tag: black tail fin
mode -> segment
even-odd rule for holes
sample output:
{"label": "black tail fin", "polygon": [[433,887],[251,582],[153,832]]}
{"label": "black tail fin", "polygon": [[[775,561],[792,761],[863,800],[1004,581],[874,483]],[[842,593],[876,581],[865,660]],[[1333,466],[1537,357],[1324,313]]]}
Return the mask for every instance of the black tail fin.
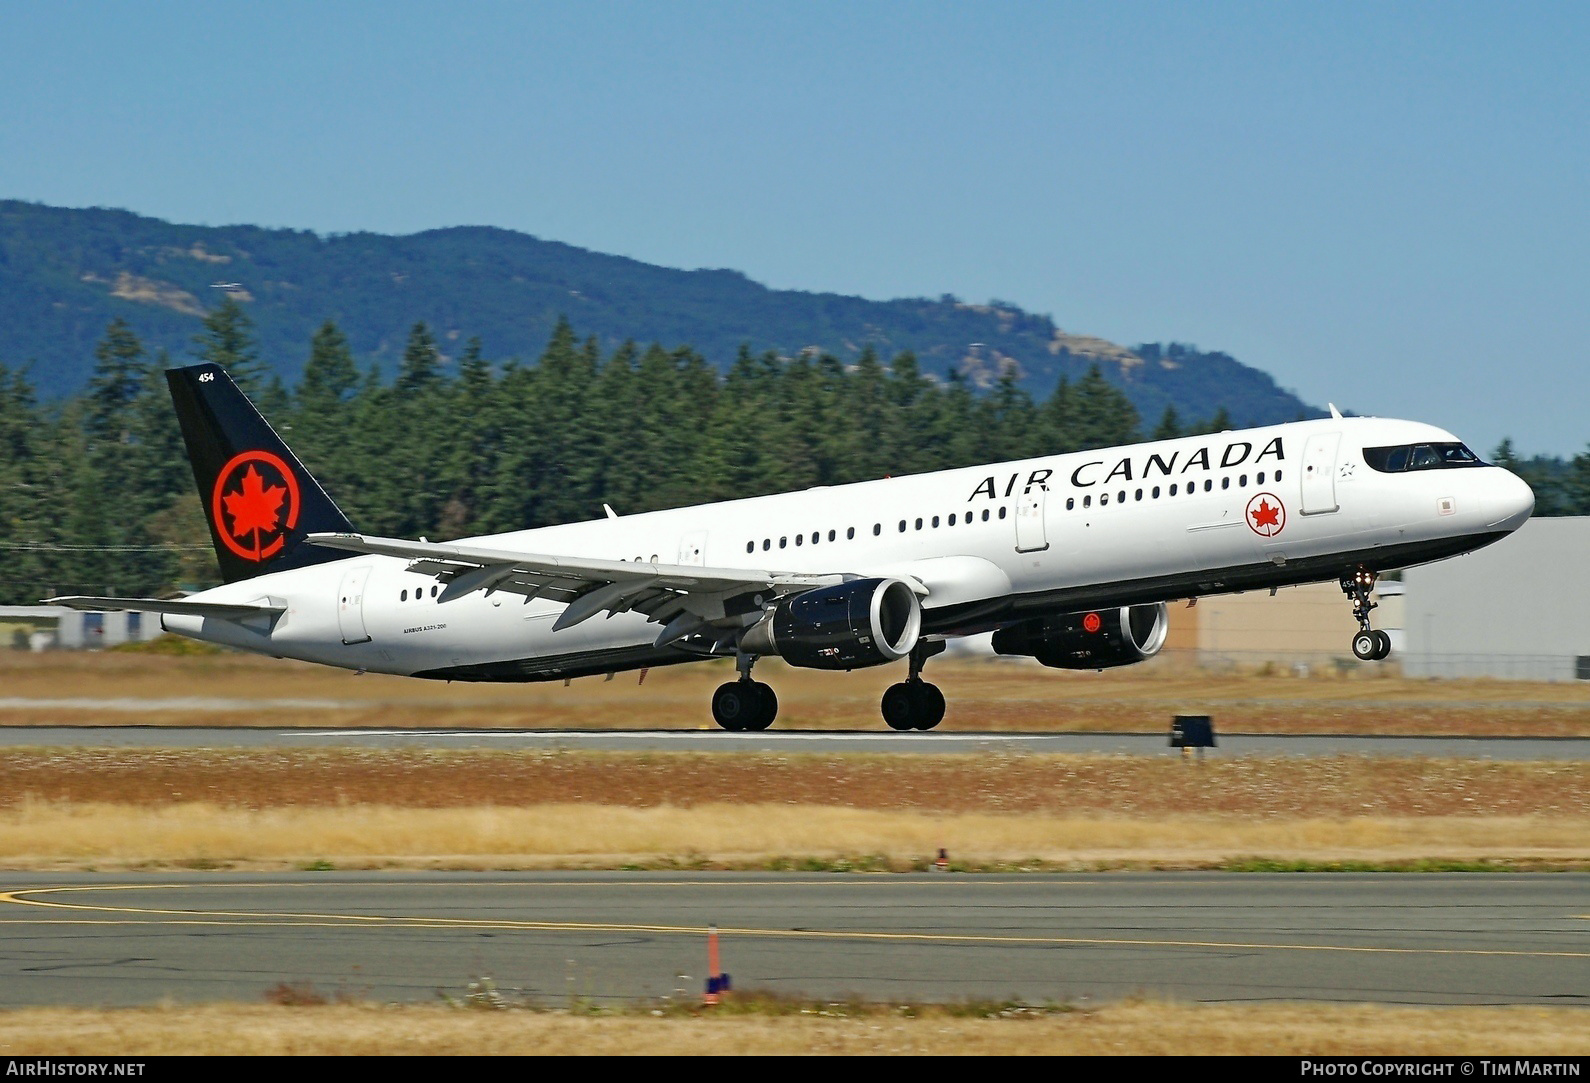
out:
{"label": "black tail fin", "polygon": [[223,369],[213,363],[167,370],[166,375],[225,582],[346,558],[346,553],[302,543],[311,532],[353,532],[349,521]]}

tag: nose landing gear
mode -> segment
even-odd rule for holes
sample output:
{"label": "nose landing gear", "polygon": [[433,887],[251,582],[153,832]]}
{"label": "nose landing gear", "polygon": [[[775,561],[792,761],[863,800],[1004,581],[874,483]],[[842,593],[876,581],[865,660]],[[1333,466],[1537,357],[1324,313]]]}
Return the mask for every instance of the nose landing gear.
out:
{"label": "nose landing gear", "polygon": [[1341,590],[1352,600],[1354,618],[1359,622],[1360,630],[1352,639],[1352,649],[1355,656],[1362,660],[1383,660],[1391,653],[1391,641],[1388,633],[1371,628],[1369,612],[1378,605],[1370,599],[1370,593],[1378,579],[1376,573],[1361,565],[1356,571],[1340,579]]}
{"label": "nose landing gear", "polygon": [[941,640],[918,642],[908,656],[908,677],[906,681],[891,686],[882,697],[881,709],[885,721],[891,728],[900,731],[933,729],[943,719],[946,708],[945,698],[938,687],[922,680],[920,674],[928,658],[943,651],[946,644]]}

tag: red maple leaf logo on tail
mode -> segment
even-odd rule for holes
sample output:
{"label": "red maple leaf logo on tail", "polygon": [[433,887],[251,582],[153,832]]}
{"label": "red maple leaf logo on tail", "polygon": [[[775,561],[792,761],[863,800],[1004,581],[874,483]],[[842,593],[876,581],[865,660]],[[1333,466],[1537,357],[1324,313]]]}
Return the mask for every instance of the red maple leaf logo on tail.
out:
{"label": "red maple leaf logo on tail", "polygon": [[250,450],[236,454],[219,472],[214,483],[210,515],[218,542],[234,555],[254,563],[262,563],[282,550],[296,525],[300,510],[300,492],[292,470],[280,457],[266,451]]}
{"label": "red maple leaf logo on tail", "polygon": [[269,534],[276,530],[282,504],[287,494],[286,488],[281,486],[266,487],[261,476],[251,463],[241,481],[242,489],[239,493],[225,494],[223,501],[233,521],[232,532],[238,538],[246,537],[251,530]]}

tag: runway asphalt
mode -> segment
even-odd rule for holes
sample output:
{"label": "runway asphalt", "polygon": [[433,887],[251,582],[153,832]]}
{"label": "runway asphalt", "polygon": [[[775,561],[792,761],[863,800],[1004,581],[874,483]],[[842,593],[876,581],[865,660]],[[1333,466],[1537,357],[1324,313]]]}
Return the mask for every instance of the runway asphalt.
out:
{"label": "runway asphalt", "polygon": [[332,873],[0,874],[0,1006],[147,1004],[158,1000],[258,1002],[283,983],[376,1000],[414,1002],[465,994],[470,981],[490,975],[503,995],[548,1005],[701,996],[709,925],[717,924],[722,962],[735,987],[806,997],[946,1001],[1003,997],[1025,1002],[1099,1003],[1145,993],[1187,1001],[1250,1002],[1299,1000],[1427,1005],[1590,1004],[1590,874],[1301,874],[1149,873],[995,876],[945,874]]}

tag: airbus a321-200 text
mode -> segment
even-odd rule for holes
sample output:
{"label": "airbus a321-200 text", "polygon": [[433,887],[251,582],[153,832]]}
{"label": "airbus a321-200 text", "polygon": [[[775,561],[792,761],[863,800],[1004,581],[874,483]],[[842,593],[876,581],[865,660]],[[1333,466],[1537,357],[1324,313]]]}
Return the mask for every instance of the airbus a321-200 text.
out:
{"label": "airbus a321-200 text", "polygon": [[167,631],[245,650],[359,670],[452,681],[546,681],[725,657],[737,659],[739,678],[716,689],[711,713],[725,730],[764,730],[776,718],[777,696],[751,673],[758,658],[776,656],[797,667],[844,671],[905,660],[908,674],[882,696],[882,717],[894,730],[931,729],[944,718],[945,698],[921,673],[948,638],[991,632],[994,650],[1062,669],[1099,669],[1144,661],[1164,645],[1169,601],[1336,579],[1360,626],[1351,647],[1361,660],[1384,659],[1391,642],[1371,621],[1371,590],[1379,573],[1474,551],[1515,531],[1534,511],[1532,490],[1509,471],[1483,462],[1452,434],[1420,422],[1333,415],[1329,418],[621,516],[439,543],[361,535],[221,367],[200,365],[169,370],[167,376],[225,583],[180,599],[57,597],[58,605],[155,612]]}

